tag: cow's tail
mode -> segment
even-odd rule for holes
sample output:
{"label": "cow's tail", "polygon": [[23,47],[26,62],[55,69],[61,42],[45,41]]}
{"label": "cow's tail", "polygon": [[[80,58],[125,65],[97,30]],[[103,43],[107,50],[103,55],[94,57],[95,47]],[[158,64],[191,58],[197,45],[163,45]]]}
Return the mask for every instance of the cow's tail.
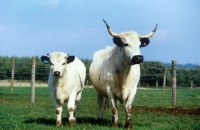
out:
{"label": "cow's tail", "polygon": [[105,101],[105,105],[104,110],[107,109],[109,109],[111,105],[110,101],[108,97],[106,97]]}

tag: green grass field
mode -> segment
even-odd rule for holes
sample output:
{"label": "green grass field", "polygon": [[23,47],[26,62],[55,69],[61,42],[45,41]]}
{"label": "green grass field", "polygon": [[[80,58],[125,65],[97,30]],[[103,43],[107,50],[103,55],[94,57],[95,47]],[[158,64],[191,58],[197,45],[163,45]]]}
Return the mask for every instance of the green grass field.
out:
{"label": "green grass field", "polygon": [[[77,122],[74,127],[70,127],[66,118],[67,112],[66,104],[64,105],[62,117],[63,117],[63,127],[56,127],[55,124],[56,118],[55,109],[53,105],[52,101],[50,97],[48,88],[41,88],[37,87],[36,92],[35,103],[30,103],[30,88],[26,87],[14,88],[14,93],[10,95],[10,88],[6,87],[0,87],[0,130],[44,130],[69,129],[80,130],[104,130],[117,129],[115,128],[110,128],[111,120],[112,118],[111,109],[107,109],[104,113],[104,123],[99,125],[96,121],[97,115],[98,110],[97,103],[96,91],[91,88],[85,88],[83,92],[80,106],[78,110],[77,117]],[[135,99],[133,103],[132,122],[134,126],[135,130],[196,130],[200,129],[200,90],[177,90],[177,108],[175,109],[171,107],[171,90],[166,90],[163,98],[162,94],[162,90],[138,90]],[[119,104],[119,125],[118,129],[124,129],[123,127],[125,123],[125,114],[123,104]]]}

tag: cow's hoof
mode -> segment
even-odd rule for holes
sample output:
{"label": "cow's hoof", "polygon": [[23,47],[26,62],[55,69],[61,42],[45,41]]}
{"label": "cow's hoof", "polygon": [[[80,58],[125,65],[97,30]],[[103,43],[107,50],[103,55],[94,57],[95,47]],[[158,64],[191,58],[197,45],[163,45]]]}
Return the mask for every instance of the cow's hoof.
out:
{"label": "cow's hoof", "polygon": [[101,118],[97,118],[97,122],[103,122],[103,119]]}
{"label": "cow's hoof", "polygon": [[117,122],[113,122],[111,125],[111,127],[116,128],[118,127],[118,123]]}
{"label": "cow's hoof", "polygon": [[76,121],[76,119],[70,119],[69,122],[70,126],[74,127],[73,126],[75,125]]}
{"label": "cow's hoof", "polygon": [[134,129],[134,128],[131,122],[126,122],[125,126],[123,127],[130,129]]}
{"label": "cow's hoof", "polygon": [[57,121],[56,124],[56,126],[62,126],[62,121]]}
{"label": "cow's hoof", "polygon": [[97,118],[96,123],[99,124],[103,124],[103,119],[101,118]]}

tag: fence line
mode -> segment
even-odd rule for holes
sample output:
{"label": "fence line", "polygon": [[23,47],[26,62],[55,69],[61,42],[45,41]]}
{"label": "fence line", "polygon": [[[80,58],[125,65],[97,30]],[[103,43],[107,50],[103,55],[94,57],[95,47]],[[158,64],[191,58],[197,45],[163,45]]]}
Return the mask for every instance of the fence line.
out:
{"label": "fence line", "polygon": [[[8,62],[2,63],[0,62],[0,86],[2,81],[5,80],[9,81],[7,84],[16,86],[16,81],[20,82],[27,81],[31,84],[31,74],[32,64],[27,62],[26,63],[22,62],[18,62],[14,61],[16,62]],[[140,87],[148,87],[146,88],[153,87],[157,87],[155,88],[162,87],[166,87],[171,88],[172,86],[172,68],[168,66],[164,66],[161,68],[151,67],[141,68]],[[185,68],[177,68],[177,76],[176,74],[177,80],[177,88],[184,87],[188,87],[192,89],[195,87],[200,87],[200,68],[187,69]],[[43,83],[43,84],[47,83],[49,70],[49,66],[47,64],[46,67],[42,66],[43,67],[35,65],[35,70],[36,68],[35,75],[35,84],[37,85]],[[87,79],[86,81],[88,85],[91,85],[90,79]],[[10,67],[13,63],[14,67],[15,68],[8,68],[8,67],[10,63]],[[21,66],[25,66],[25,70],[22,70]],[[4,68],[2,66],[1,68],[1,64],[6,64]]]}
{"label": "fence line", "polygon": [[[194,87],[199,87],[200,85],[200,68],[191,69],[179,68],[176,67],[176,61],[172,61],[172,67],[166,66],[158,68],[156,67],[151,67],[141,68],[141,76],[139,86],[139,88],[144,87],[151,88],[149,87],[161,88],[162,86],[162,96],[164,96],[164,92],[166,88],[171,88],[172,90],[172,106],[176,107],[176,89],[182,87],[183,87],[183,81],[181,80],[184,79],[188,79],[186,84],[184,80],[184,84],[188,85],[189,88],[194,89]],[[18,86],[22,87],[23,86],[30,86],[31,90],[31,102],[34,103],[35,101],[35,86],[39,86],[39,87],[43,86],[47,86],[48,75],[49,71],[49,67],[45,67],[37,66],[36,63],[35,57],[32,57],[31,63],[17,62],[14,59],[13,62],[6,62],[3,64],[12,64],[12,67],[10,73],[7,71],[1,71],[3,70],[7,70],[11,69],[7,67],[3,68],[0,65],[0,86],[10,86],[10,92],[12,95],[13,91],[13,87],[18,85]],[[25,70],[21,70],[21,66],[25,65]],[[89,85],[89,79],[86,79],[86,84]],[[4,76],[7,77],[5,81]],[[17,65],[20,68],[16,68]],[[194,72],[192,71],[197,71],[198,73]]]}

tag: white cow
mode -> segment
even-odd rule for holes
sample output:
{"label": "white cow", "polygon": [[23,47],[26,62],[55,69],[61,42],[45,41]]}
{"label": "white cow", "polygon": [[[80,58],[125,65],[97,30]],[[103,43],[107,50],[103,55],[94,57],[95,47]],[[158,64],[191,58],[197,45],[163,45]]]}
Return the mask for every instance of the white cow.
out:
{"label": "white cow", "polygon": [[48,82],[48,86],[50,90],[50,94],[56,108],[57,119],[56,122],[56,126],[61,126],[62,124],[62,116],[61,118],[62,110],[62,104],[64,104],[67,100],[67,104],[69,115],[69,122],[71,126],[74,126],[76,119],[75,117],[76,109],[81,98],[81,94],[84,86],[84,83],[86,75],[86,69],[84,65],[77,57],[73,56],[60,52],[52,52],[47,56],[43,56],[41,57],[41,61],[46,64],[50,64],[50,69]]}
{"label": "white cow", "polygon": [[140,77],[140,68],[139,63],[143,62],[143,57],[140,52],[140,47],[146,46],[149,42],[149,38],[153,36],[157,28],[157,24],[153,31],[147,35],[141,36],[135,32],[130,32],[114,33],[110,28],[108,24],[104,21],[111,36],[114,36],[113,41],[116,45],[107,48],[103,50],[100,50],[94,53],[93,60],[90,67],[89,72],[90,77],[93,84],[98,94],[99,108],[98,117],[98,121],[102,121],[103,116],[103,112],[105,108],[105,102],[108,97],[112,105],[112,111],[113,115],[112,126],[116,128],[118,121],[117,100],[121,102],[126,101],[125,109],[126,111],[126,122],[125,127],[132,128],[131,117],[132,103],[136,93],[137,87]]}

